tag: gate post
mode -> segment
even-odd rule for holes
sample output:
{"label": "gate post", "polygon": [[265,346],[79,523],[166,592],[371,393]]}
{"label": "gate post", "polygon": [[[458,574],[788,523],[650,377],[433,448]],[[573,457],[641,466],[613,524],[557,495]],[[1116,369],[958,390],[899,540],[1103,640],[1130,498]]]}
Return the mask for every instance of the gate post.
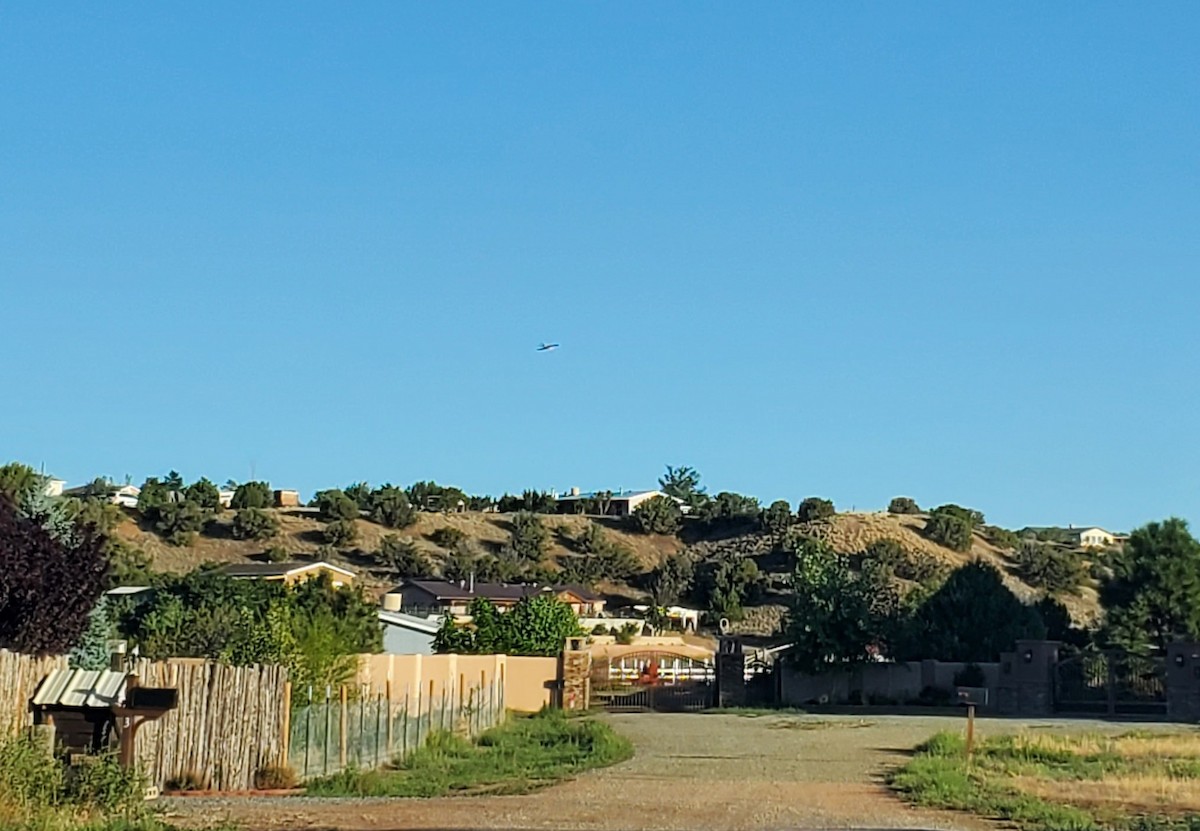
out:
{"label": "gate post", "polygon": [[1013,673],[1016,690],[1016,715],[1050,715],[1054,710],[1054,676],[1061,644],[1057,641],[1035,640],[1017,640],[1014,658]]}
{"label": "gate post", "polygon": [[719,643],[719,648],[716,658],[716,706],[720,708],[745,706],[746,701],[745,656],[741,640],[734,638],[722,638]]}
{"label": "gate post", "polygon": [[557,706],[567,710],[587,710],[590,706],[591,656],[584,638],[569,638],[562,653],[561,674],[561,688],[562,698]]}
{"label": "gate post", "polygon": [[1173,721],[1194,722],[1200,719],[1200,644],[1191,642],[1176,642],[1168,644],[1165,677],[1165,689],[1168,718]]}

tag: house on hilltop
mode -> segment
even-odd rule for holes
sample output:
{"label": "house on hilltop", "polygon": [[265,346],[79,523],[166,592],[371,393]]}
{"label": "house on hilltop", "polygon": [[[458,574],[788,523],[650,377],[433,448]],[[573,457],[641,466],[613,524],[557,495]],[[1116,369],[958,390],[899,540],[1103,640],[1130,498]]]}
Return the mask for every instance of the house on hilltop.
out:
{"label": "house on hilltop", "polygon": [[[109,503],[132,509],[137,507],[138,500],[141,491],[139,487],[131,484],[117,485],[113,484],[107,499]],[[86,497],[91,493],[92,484],[67,489],[62,493],[67,496]]]}
{"label": "house on hilltop", "polygon": [[383,597],[383,606],[386,611],[404,612],[418,617],[422,616],[451,614],[457,616],[467,615],[472,601],[478,598],[487,599],[501,611],[508,610],[524,599],[541,595],[549,595],[569,605],[578,617],[598,617],[603,613],[605,602],[600,596],[581,586],[564,585],[546,586],[523,584],[479,583],[465,581],[457,583],[439,580],[410,579],[405,581]]}
{"label": "house on hilltop", "polygon": [[333,587],[350,586],[356,577],[355,572],[322,561],[307,563],[295,562],[273,563],[242,563],[225,565],[221,570],[227,575],[236,579],[250,579],[272,581],[281,581],[288,585],[293,585],[301,581],[323,574],[329,574]]}
{"label": "house on hilltop", "polygon": [[[654,490],[609,492],[603,491],[580,492],[579,488],[573,487],[566,494],[556,497],[559,514],[588,514],[619,517],[628,517],[643,503],[658,496],[667,496],[662,491]],[[675,500],[683,509],[684,503],[680,500]]]}
{"label": "house on hilltop", "polygon": [[1083,548],[1105,548],[1110,547],[1124,540],[1125,536],[1114,534],[1098,527],[1085,527],[1077,528],[1072,525],[1069,529],[1071,542]]}

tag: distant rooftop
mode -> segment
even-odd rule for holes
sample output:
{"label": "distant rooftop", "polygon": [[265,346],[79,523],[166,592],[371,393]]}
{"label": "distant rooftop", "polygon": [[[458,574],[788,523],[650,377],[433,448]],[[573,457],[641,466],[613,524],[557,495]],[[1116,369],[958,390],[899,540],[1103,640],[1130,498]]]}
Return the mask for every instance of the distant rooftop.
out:
{"label": "distant rooftop", "polygon": [[351,577],[355,576],[354,572],[347,569],[336,566],[324,561],[312,562],[254,563],[239,563],[226,565],[221,569],[224,573],[232,577],[251,578],[282,578],[316,569],[327,569]]}
{"label": "distant rooftop", "polygon": [[440,600],[471,600],[477,598],[496,600],[516,601],[544,593],[555,593],[568,592],[588,602],[601,599],[595,593],[581,586],[565,584],[555,585],[484,583],[477,582],[473,585],[439,580],[405,580],[395,590],[410,586],[420,588]]}
{"label": "distant rooftop", "polygon": [[560,501],[567,500],[594,499],[600,498],[602,494],[613,499],[625,499],[650,494],[655,494],[660,492],[655,489],[650,489],[646,490],[630,490],[606,492],[600,491],[583,492],[574,494],[569,492],[561,494],[556,498]]}

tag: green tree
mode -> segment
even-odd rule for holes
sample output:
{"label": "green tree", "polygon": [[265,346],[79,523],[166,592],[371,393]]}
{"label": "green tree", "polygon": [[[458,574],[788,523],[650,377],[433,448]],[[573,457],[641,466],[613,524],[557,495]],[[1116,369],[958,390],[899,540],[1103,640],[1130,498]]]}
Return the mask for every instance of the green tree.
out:
{"label": "green tree", "polygon": [[250,509],[266,509],[274,507],[274,495],[268,482],[260,481],[251,481],[236,486],[231,502],[231,508],[235,510]]}
{"label": "green tree", "polygon": [[203,530],[210,517],[209,513],[195,502],[185,501],[168,502],[157,509],[157,516],[153,524],[155,531],[169,543],[176,546],[187,546],[193,543],[198,533]]}
{"label": "green tree", "polygon": [[6,497],[15,504],[21,504],[28,496],[40,491],[44,486],[44,478],[31,467],[17,462],[12,462],[0,467],[0,497]]}
{"label": "green tree", "polygon": [[452,652],[460,654],[505,654],[517,656],[556,656],[562,652],[568,638],[582,635],[578,620],[571,607],[553,597],[540,595],[521,600],[507,613],[499,613],[489,601],[478,597],[469,608],[471,622],[461,625],[451,615],[445,618],[434,640],[434,650],[439,653]]}
{"label": "green tree", "polygon": [[373,521],[390,528],[404,528],[413,525],[418,519],[417,511],[408,494],[402,489],[391,486],[382,486],[371,495],[371,517]]}
{"label": "green tree", "polygon": [[761,531],[778,538],[785,534],[792,523],[793,518],[790,505],[786,500],[777,500],[761,512],[759,522]]}
{"label": "green tree", "polygon": [[669,535],[673,535],[679,530],[682,520],[682,513],[677,503],[669,496],[655,496],[641,503],[633,511],[632,518],[634,526],[643,533],[651,533]]}
{"label": "green tree", "polygon": [[676,604],[691,591],[695,578],[695,564],[685,553],[679,552],[666,558],[660,566],[652,572],[650,580],[650,592],[656,606],[670,606]]}
{"label": "green tree", "polygon": [[265,540],[277,536],[280,531],[280,521],[273,513],[263,509],[255,508],[242,508],[235,513],[231,526],[231,532],[234,538],[241,539]]}
{"label": "green tree", "polygon": [[353,483],[345,489],[344,493],[357,504],[361,511],[369,512],[372,507],[372,496],[373,492],[370,486],[366,481]]}
{"label": "green tree", "polygon": [[449,551],[452,550],[466,540],[467,536],[461,529],[453,526],[443,526],[434,530],[430,535],[430,539],[441,548]]}
{"label": "green tree", "polygon": [[124,518],[124,513],[119,506],[103,500],[86,498],[81,499],[69,498],[65,501],[67,513],[78,527],[93,526],[102,534],[109,538]]}
{"label": "green tree", "polygon": [[70,668],[93,671],[110,669],[110,661],[109,642],[114,634],[114,629],[109,613],[107,598],[102,594],[89,614],[87,627],[68,656]]}
{"label": "green tree", "polygon": [[833,501],[816,497],[808,497],[801,502],[797,510],[797,518],[802,523],[818,521],[831,517],[836,513]]}
{"label": "green tree", "polygon": [[1173,640],[1200,640],[1200,543],[1191,535],[1186,520],[1170,518],[1160,522],[1152,522],[1133,531],[1123,549],[1114,555],[1111,563],[1112,575],[1101,583],[1100,599],[1105,612],[1105,624],[1101,633],[1104,642],[1140,652],[1162,650]]}
{"label": "green tree", "polygon": [[752,559],[735,554],[724,554],[713,559],[700,563],[696,570],[697,589],[707,609],[716,616],[739,620],[743,613],[743,605],[756,591],[760,578],[759,571],[756,564]]}
{"label": "green tree", "polygon": [[1051,544],[1032,540],[1021,541],[1015,557],[1018,574],[1030,585],[1054,593],[1077,593],[1086,571],[1080,553],[1074,550],[1060,549]]}
{"label": "green tree", "polygon": [[757,518],[760,508],[757,498],[731,492],[719,492],[717,496],[705,502],[698,511],[699,518],[710,526],[736,524]]}
{"label": "green tree", "polygon": [[805,672],[817,673],[865,662],[872,658],[871,649],[880,642],[881,623],[873,612],[872,601],[877,586],[853,571],[847,558],[820,541],[808,540],[795,553],[795,566],[792,577],[792,596],[785,628],[787,638],[793,644],[787,659]]}
{"label": "green tree", "polygon": [[152,526],[158,520],[158,511],[165,505],[171,503],[174,499],[172,492],[165,484],[154,477],[149,477],[141,487],[137,502],[137,509],[143,520]]}
{"label": "green tree", "polygon": [[934,542],[957,551],[968,551],[971,547],[973,536],[973,526],[969,518],[954,509],[958,506],[942,506],[931,511],[924,533]]}
{"label": "green tree", "polygon": [[0,496],[0,648],[31,654],[61,654],[76,644],[89,625],[89,614],[102,594],[108,565],[103,537],[89,529],[77,529],[70,525],[46,524],[23,512],[6,496]]}
{"label": "green tree", "polygon": [[1000,572],[993,566],[982,561],[974,561],[955,570],[940,588],[926,599],[907,623],[899,651],[904,660],[934,659],[955,662],[985,662],[998,660],[1001,653],[1012,649],[1017,639],[1045,637],[1045,627],[1035,608],[1022,603],[1004,584]]}
{"label": "green tree", "polygon": [[129,543],[110,537],[105,546],[107,558],[109,563],[107,579],[105,585],[106,589],[121,586],[146,586],[151,584],[154,574],[151,558],[142,550]]}
{"label": "green tree", "polygon": [[389,534],[383,537],[376,559],[401,578],[420,578],[433,576],[434,570],[432,562],[420,549],[412,538]]}
{"label": "green tree", "polygon": [[536,514],[522,510],[513,516],[511,537],[507,549],[517,561],[535,563],[542,560],[548,549],[551,534]]}
{"label": "green tree", "polygon": [[944,570],[937,560],[906,548],[901,542],[891,538],[883,538],[870,543],[864,553],[864,561],[876,563],[885,575],[897,577],[904,580],[922,583],[938,578]]}
{"label": "green tree", "polygon": [[201,479],[184,489],[184,500],[195,504],[202,510],[211,514],[219,513],[222,509],[219,488],[205,477]]}
{"label": "green tree", "polygon": [[682,500],[684,504],[695,510],[700,508],[707,499],[704,488],[700,486],[701,476],[695,469],[687,466],[674,467],[667,465],[665,474],[658,479],[660,488],[664,494]]}
{"label": "green tree", "polygon": [[358,518],[360,514],[359,508],[356,502],[339,489],[327,489],[317,493],[314,498],[315,505],[318,509],[320,517],[323,521],[330,522],[338,520],[353,520]]}
{"label": "green tree", "polygon": [[337,549],[345,549],[353,545],[358,540],[358,531],[356,523],[350,519],[339,519],[326,524],[322,530],[322,535],[325,543]]}
{"label": "green tree", "polygon": [[917,514],[921,513],[921,509],[915,500],[909,497],[896,497],[891,500],[887,509],[889,513],[896,514]]}

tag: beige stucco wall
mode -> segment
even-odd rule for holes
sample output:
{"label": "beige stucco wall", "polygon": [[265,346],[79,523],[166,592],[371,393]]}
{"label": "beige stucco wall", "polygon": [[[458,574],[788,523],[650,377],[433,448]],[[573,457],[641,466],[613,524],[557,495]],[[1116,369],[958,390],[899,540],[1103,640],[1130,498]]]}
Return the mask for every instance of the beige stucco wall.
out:
{"label": "beige stucco wall", "polygon": [[502,655],[378,655],[361,655],[357,682],[377,694],[390,694],[395,702],[402,700],[407,696],[412,703],[419,694],[424,701],[432,695],[434,700],[469,700],[472,689],[495,690],[502,695],[506,709],[521,712],[535,712],[551,702],[551,691],[558,680],[558,660],[554,658],[513,657]]}

